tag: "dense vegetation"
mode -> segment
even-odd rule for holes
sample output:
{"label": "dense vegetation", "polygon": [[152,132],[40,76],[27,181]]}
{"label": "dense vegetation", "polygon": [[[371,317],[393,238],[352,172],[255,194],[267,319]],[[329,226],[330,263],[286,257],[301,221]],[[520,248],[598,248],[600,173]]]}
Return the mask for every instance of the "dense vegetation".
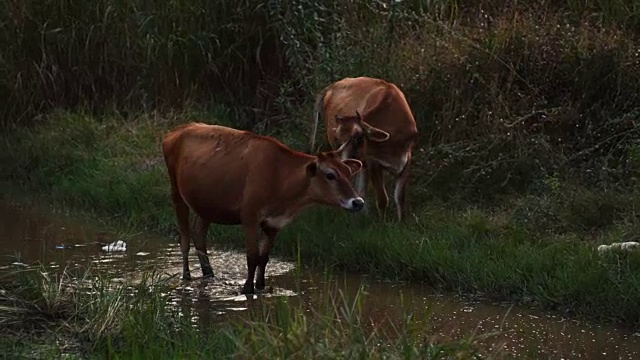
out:
{"label": "dense vegetation", "polygon": [[306,140],[312,96],[323,86],[344,76],[379,76],[399,84],[406,93],[420,125],[423,154],[416,156],[419,193],[492,197],[503,192],[539,188],[544,177],[569,175],[593,186],[611,188],[610,184],[636,185],[639,156],[636,125],[640,98],[640,56],[638,49],[640,5],[632,0],[555,2],[543,0],[520,1],[360,1],[356,2],[308,0],[260,1],[176,1],[157,2],[101,0],[92,2],[64,1],[23,2],[11,0],[0,5],[3,55],[0,59],[0,97],[7,100],[1,116],[4,124],[28,124],[54,108],[87,107],[97,114],[114,109],[126,118],[139,111],[226,105],[234,125],[262,132],[287,127],[300,144]]}
{"label": "dense vegetation", "polygon": [[164,233],[175,229],[163,166],[159,156],[159,139],[171,126],[189,120],[222,123],[276,136],[294,148],[306,149],[314,94],[323,86],[342,77],[365,75],[384,78],[401,86],[415,114],[421,134],[410,190],[415,219],[410,225],[373,224],[373,218],[347,217],[337,212],[310,212],[285,231],[274,251],[293,256],[301,243],[301,257],[390,277],[420,280],[467,292],[481,291],[494,298],[526,301],[632,325],[639,324],[640,260],[636,253],[601,257],[594,252],[596,244],[638,239],[640,148],[640,3],[632,0],[602,1],[370,1],[179,1],[153,2],[94,1],[10,1],[0,4],[0,90],[3,137],[0,152],[4,181],[139,227]]}

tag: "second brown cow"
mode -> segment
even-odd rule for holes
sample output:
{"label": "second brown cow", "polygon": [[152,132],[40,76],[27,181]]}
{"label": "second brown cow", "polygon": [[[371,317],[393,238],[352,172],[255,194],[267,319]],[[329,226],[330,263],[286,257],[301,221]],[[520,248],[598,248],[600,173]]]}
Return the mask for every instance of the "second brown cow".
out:
{"label": "second brown cow", "polygon": [[389,201],[384,184],[384,170],[395,177],[394,199],[396,206],[398,219],[402,221],[406,212],[406,195],[410,173],[413,147],[417,144],[418,133],[414,117],[403,93],[397,86],[384,80],[367,77],[343,78],[327,86],[317,95],[314,111],[314,126],[311,134],[310,149],[314,148],[318,123],[321,118],[326,127],[328,142],[335,148],[340,145],[342,158],[357,158],[365,165],[358,175],[356,189],[361,196],[365,196],[369,176],[376,195],[377,207],[380,213],[384,214]]}
{"label": "second brown cow", "polygon": [[[191,123],[178,126],[166,135],[161,145],[170,180],[172,200],[179,226],[181,251],[183,258],[183,279],[191,279],[188,261],[191,237],[189,226],[189,213],[191,209],[195,214],[194,243],[204,277],[213,277],[205,243],[208,227],[212,223],[232,225],[241,223],[244,230],[248,273],[242,292],[246,294],[253,293],[255,272],[259,271],[254,287],[261,291],[265,285],[265,269],[278,232],[303,210],[314,204],[323,204],[353,211],[361,210],[365,202],[356,193],[348,180],[362,168],[362,162],[352,159],[340,159],[336,152],[325,152],[314,156],[294,151],[272,138],[226,127],[199,123]],[[258,243],[261,229],[263,241]]]}

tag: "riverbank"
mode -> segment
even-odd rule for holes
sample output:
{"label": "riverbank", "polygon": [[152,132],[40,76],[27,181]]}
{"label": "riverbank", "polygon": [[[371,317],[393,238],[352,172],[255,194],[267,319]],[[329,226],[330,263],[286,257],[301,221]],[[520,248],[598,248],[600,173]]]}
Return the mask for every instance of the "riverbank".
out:
{"label": "riverbank", "polygon": [[[636,305],[640,299],[640,256],[636,253],[614,252],[600,256],[596,250],[598,244],[631,239],[638,224],[633,211],[640,200],[637,193],[594,192],[549,178],[546,191],[536,194],[506,196],[490,206],[454,201],[413,202],[413,219],[402,225],[378,222],[375,217],[349,214],[331,209],[316,208],[306,212],[280,233],[274,252],[278,255],[299,260],[305,264],[317,264],[364,273],[383,278],[422,281],[445,290],[461,292],[494,301],[507,301],[535,306],[598,321],[609,321],[633,327],[640,325],[640,313]],[[192,120],[224,123],[224,113],[197,113],[162,117],[146,115],[125,121],[115,116],[94,117],[80,113],[57,112],[32,128],[20,127],[4,134],[0,147],[0,162],[4,164],[3,189],[29,194],[84,212],[113,226],[176,235],[175,221],[168,195],[168,185],[159,147],[160,141],[165,132],[177,123]],[[242,249],[241,233],[237,227],[211,226],[208,247],[227,246]],[[584,230],[593,228],[594,222],[605,222],[597,233]],[[284,134],[276,134],[286,143],[296,143]]]}

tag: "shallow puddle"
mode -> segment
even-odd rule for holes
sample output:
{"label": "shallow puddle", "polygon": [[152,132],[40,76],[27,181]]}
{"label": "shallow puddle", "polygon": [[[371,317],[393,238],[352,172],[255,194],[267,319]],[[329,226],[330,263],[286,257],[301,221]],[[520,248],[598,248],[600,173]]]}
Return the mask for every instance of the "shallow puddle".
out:
{"label": "shallow puddle", "polygon": [[[391,324],[400,325],[404,314],[412,313],[416,322],[432,329],[433,339],[457,339],[473,334],[500,333],[482,341],[487,352],[501,348],[512,354],[537,358],[570,359],[640,359],[640,334],[610,326],[598,326],[524,308],[493,305],[468,301],[454,296],[437,294],[425,285],[374,281],[363,276],[342,274],[329,280],[323,273],[312,269],[296,269],[295,264],[272,257],[267,270],[267,286],[271,289],[259,298],[238,294],[246,274],[246,258],[242,252],[210,250],[210,257],[215,275],[214,280],[197,278],[190,282],[181,282],[182,263],[177,239],[142,235],[126,237],[98,231],[93,227],[42,210],[17,205],[6,200],[0,200],[0,269],[32,268],[39,263],[60,271],[66,266],[89,265],[96,270],[113,276],[115,281],[135,281],[143,269],[155,269],[172,283],[173,291],[168,295],[171,303],[182,311],[191,313],[193,320],[199,322],[222,321],[230,316],[244,316],[253,302],[286,295],[293,301],[311,303],[323,301],[326,287],[341,289],[352,299],[362,284],[366,292],[362,314],[373,327],[383,327],[393,333]],[[127,244],[126,251],[107,252],[101,247],[121,239]],[[192,276],[202,276],[193,248],[190,260]]]}

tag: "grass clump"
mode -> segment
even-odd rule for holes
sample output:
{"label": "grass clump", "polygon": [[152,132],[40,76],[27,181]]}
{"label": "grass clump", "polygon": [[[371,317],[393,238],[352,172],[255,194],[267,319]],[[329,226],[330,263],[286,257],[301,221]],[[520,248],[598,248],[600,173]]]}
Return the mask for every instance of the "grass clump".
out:
{"label": "grass clump", "polygon": [[[324,289],[326,300],[309,309],[306,305],[284,298],[248,302],[249,308],[245,316],[231,317],[224,322],[215,321],[205,324],[200,320],[210,314],[194,313],[191,308],[184,309],[171,303],[169,294],[175,286],[153,273],[143,274],[141,281],[134,284],[115,283],[104,277],[92,275],[90,271],[68,271],[55,275],[42,271],[19,275],[14,282],[4,283],[0,304],[4,307],[0,320],[9,330],[8,335],[17,336],[31,327],[48,331],[40,334],[45,340],[42,347],[51,354],[64,352],[56,342],[46,338],[73,340],[74,348],[66,353],[87,358],[150,358],[164,359],[212,357],[219,358],[282,358],[329,357],[434,359],[451,356],[472,357],[480,353],[476,348],[475,337],[448,343],[431,343],[424,327],[414,326],[410,318],[393,331],[372,327],[362,313],[362,305],[367,295],[362,289],[351,299],[333,287]],[[7,355],[22,355],[29,342],[22,346],[5,338],[3,345]]]}

